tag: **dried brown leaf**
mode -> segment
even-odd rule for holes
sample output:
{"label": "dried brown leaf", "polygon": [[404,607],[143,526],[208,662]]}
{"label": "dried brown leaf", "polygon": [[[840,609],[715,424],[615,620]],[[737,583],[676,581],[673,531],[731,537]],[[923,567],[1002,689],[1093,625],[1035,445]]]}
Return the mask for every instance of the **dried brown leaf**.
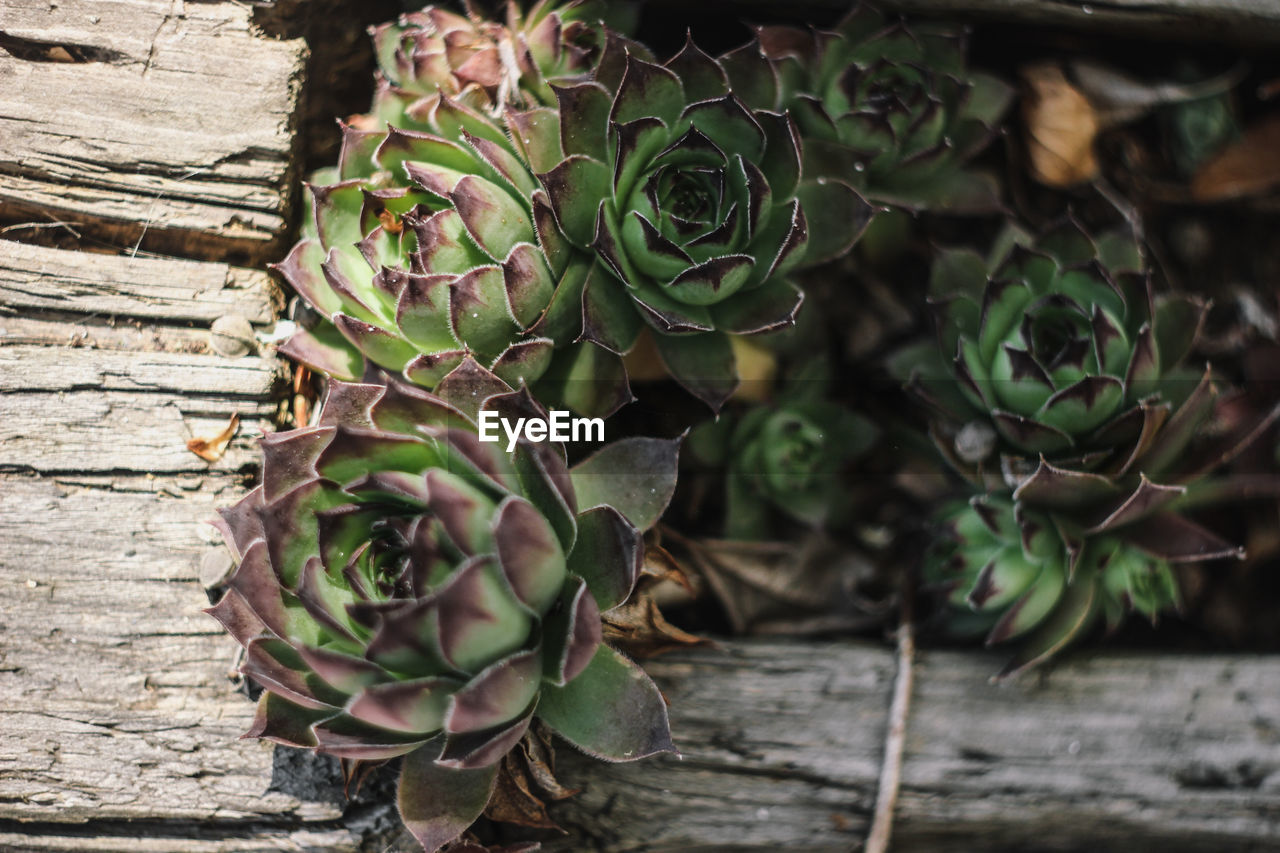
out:
{"label": "dried brown leaf", "polygon": [[1053,63],[1039,63],[1021,68],[1020,74],[1026,88],[1022,106],[1026,142],[1033,176],[1042,183],[1056,187],[1068,187],[1093,180],[1100,172],[1093,145],[1100,128],[1098,115],[1087,97],[1069,82],[1060,67]]}
{"label": "dried brown leaf", "polygon": [[202,459],[210,463],[219,461],[224,454],[239,425],[239,413],[233,413],[224,429],[215,436],[202,438],[193,438],[187,441],[187,449],[194,453]]}
{"label": "dried brown leaf", "polygon": [[485,816],[495,821],[533,828],[557,830],[561,829],[547,814],[545,803],[531,790],[529,779],[515,754],[508,754],[500,764],[492,796],[484,812]]}
{"label": "dried brown leaf", "polygon": [[737,633],[806,634],[862,629],[882,622],[885,607],[861,598],[858,591],[861,580],[874,574],[874,567],[859,554],[817,533],[799,542],[751,542],[720,540],[691,540],[667,531],[691,557],[692,565],[719,599]]}
{"label": "dried brown leaf", "polygon": [[1199,201],[1219,201],[1261,194],[1280,186],[1280,116],[1270,116],[1246,128],[1241,138],[1204,163],[1194,176],[1191,186],[1193,197]]}
{"label": "dried brown leaf", "polygon": [[652,657],[675,648],[708,643],[708,640],[689,633],[669,623],[662,614],[649,589],[638,589],[628,601],[603,614],[604,640],[634,658]]}
{"label": "dried brown leaf", "polygon": [[578,793],[578,789],[569,789],[559,783],[554,774],[554,751],[551,741],[551,733],[536,722],[524,736],[516,749],[507,754],[500,765],[493,796],[483,814],[493,820],[527,827],[564,831],[548,816],[545,802],[564,799]]}

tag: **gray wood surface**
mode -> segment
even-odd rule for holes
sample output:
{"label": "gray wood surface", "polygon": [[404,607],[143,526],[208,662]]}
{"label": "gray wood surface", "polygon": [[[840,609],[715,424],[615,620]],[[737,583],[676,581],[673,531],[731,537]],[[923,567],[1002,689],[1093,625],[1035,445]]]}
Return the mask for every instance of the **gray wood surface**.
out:
{"label": "gray wood surface", "polygon": [[[253,707],[232,679],[236,647],[201,609],[209,604],[199,577],[226,564],[216,533],[204,522],[244,493],[243,469],[256,463],[253,435],[272,427],[281,368],[268,352],[227,359],[208,346],[208,325],[225,313],[269,323],[278,300],[264,275],[215,263],[95,255],[0,242],[0,503],[0,850],[159,851],[356,850],[365,833],[345,823],[341,796],[306,797],[274,780],[271,746],[237,739],[250,723]],[[216,434],[234,411],[241,415],[240,431],[223,458],[210,464],[186,449],[187,438]],[[63,335],[9,334],[14,329],[63,329]]]}
{"label": "gray wood surface", "polygon": [[129,246],[145,234],[144,245],[207,256],[236,254],[256,262],[280,248],[293,181],[291,130],[306,51],[301,40],[275,41],[252,31],[252,3],[169,0],[0,0],[0,179],[0,216],[7,220],[63,221]]}
{"label": "gray wood surface", "polygon": [[[1280,849],[1280,662],[1275,659],[1104,654],[1072,657],[1052,671],[1011,683],[988,684],[1002,659],[986,654],[931,651],[918,656],[893,839],[894,850],[1114,850],[1219,851]],[[566,784],[585,787],[583,794],[556,807],[552,815],[574,834],[548,850],[675,851],[849,851],[865,837],[875,796],[895,664],[891,649],[865,643],[793,644],[755,641],[673,654],[646,663],[670,700],[673,729],[682,757],[608,767],[562,750],[558,773]]]}

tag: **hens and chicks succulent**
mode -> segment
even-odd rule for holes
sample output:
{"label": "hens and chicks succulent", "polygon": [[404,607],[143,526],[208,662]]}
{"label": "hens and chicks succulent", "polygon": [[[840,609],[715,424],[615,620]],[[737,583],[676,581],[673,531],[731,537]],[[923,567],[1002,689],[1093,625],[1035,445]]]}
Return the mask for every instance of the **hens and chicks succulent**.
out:
{"label": "hens and chicks succulent", "polygon": [[[430,6],[372,30],[380,70],[371,112],[345,123],[338,164],[311,177],[301,239],[277,268],[311,310],[280,351],[330,379],[316,423],[263,439],[263,481],[220,522],[238,566],[213,614],[245,648],[244,672],[265,688],[251,735],[362,762],[403,756],[399,798],[405,824],[429,851],[456,839],[487,805],[499,762],[537,720],[593,756],[626,761],[673,749],[663,697],[636,664],[602,642],[602,613],[627,601],[645,560],[644,530],[657,522],[674,490],[677,441],[623,438],[572,468],[561,446],[522,441],[510,454],[476,436],[482,413],[545,414],[544,405],[604,418],[632,400],[624,357],[651,352],[668,376],[717,413],[739,386],[735,338],[789,328],[806,300],[795,272],[846,254],[879,208],[991,211],[998,198],[994,182],[965,164],[991,137],[1012,96],[1004,83],[966,68],[963,33],[944,27],[907,28],[862,5],[832,31],[763,26],[752,43],[714,58],[690,41],[667,61],[601,22],[605,3],[540,1],[523,14],[513,2],[503,24]],[[1013,228],[986,259],[971,250],[939,251],[930,287],[940,342],[911,350],[904,373],[932,408],[938,449],[972,485],[974,498],[945,507],[925,572],[965,615],[953,624],[987,631],[991,641],[1030,636],[1015,668],[1039,661],[1103,617],[1113,626],[1129,608],[1152,616],[1178,601],[1172,565],[1236,550],[1176,512],[1190,485],[1229,450],[1189,454],[1215,407],[1211,381],[1188,381],[1182,367],[1204,311],[1195,300],[1155,296],[1134,244],[1114,235],[1094,241],[1071,223],[1036,240]],[[694,448],[725,473],[728,536],[764,538],[786,523],[821,527],[840,503],[842,469],[874,440],[876,428],[809,386],[699,429]]]}

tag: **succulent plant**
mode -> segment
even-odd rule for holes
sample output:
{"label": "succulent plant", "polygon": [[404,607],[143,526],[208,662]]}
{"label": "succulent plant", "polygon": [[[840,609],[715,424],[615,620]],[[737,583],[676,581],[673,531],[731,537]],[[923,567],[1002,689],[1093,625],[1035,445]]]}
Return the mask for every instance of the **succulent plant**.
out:
{"label": "succulent plant", "polygon": [[[338,167],[319,171],[308,186],[310,199],[299,242],[277,269],[322,318],[308,323],[282,346],[283,353],[331,377],[354,381],[372,366],[395,372],[430,390],[469,355],[514,387],[553,373],[539,396],[588,414],[604,416],[631,399],[620,357],[578,338],[576,330],[545,316],[554,293],[581,287],[580,269],[565,263],[565,247],[539,217],[545,215],[546,198],[498,114],[514,103],[539,103],[553,80],[570,81],[589,70],[602,51],[590,46],[598,39],[624,52],[633,44],[598,24],[586,25],[573,17],[590,15],[599,3],[569,3],[559,10],[541,2],[522,18],[512,10],[508,28],[431,7],[375,32],[384,74],[372,113],[345,126]],[[470,77],[491,63],[490,48],[519,56],[519,86],[498,91]]]}
{"label": "succulent plant", "polygon": [[[508,112],[508,125],[538,177],[544,193],[535,198],[534,220],[544,244],[561,240],[565,251],[548,251],[555,274],[564,278],[538,331],[556,338],[559,327],[612,353],[626,354],[646,325],[671,376],[716,410],[731,393],[737,382],[728,335],[761,333],[791,325],[803,297],[786,275],[798,265],[838,255],[850,246],[868,220],[869,206],[842,180],[810,181],[801,173],[800,140],[789,116],[773,109],[778,95],[773,67],[758,52],[721,64],[690,43],[663,66],[610,37],[591,81],[555,87],[559,107]],[[810,207],[822,211],[819,227],[804,212]]]}
{"label": "succulent plant", "polygon": [[[1076,540],[1064,536],[1052,515],[1015,504],[1008,496],[988,495],[954,503],[938,514],[944,532],[926,560],[925,580],[944,589],[952,609],[949,628],[952,634],[984,633],[989,645],[1022,638],[1023,643],[999,676],[1010,676],[1043,662],[1094,627],[1102,617],[1110,630],[1116,628],[1131,609],[1155,621],[1159,614],[1180,605],[1179,589],[1171,560],[1151,552],[1111,531]],[[1238,550],[1224,544],[1216,552],[1204,554],[1203,559],[1236,555]]]}
{"label": "succulent plant", "polygon": [[450,136],[421,130],[362,131],[346,126],[339,167],[318,174],[308,188],[312,203],[299,242],[277,269],[323,320],[291,337],[281,348],[283,353],[334,378],[350,380],[362,377],[368,362],[430,389],[469,355],[510,384],[533,383],[550,364],[554,342],[525,332],[544,311],[553,287],[532,224],[529,199],[534,179],[514,155],[500,127],[461,104],[437,96],[428,126],[442,131],[451,126]]}
{"label": "succulent plant", "polygon": [[1160,401],[1176,405],[1194,388],[1199,375],[1181,368],[1203,321],[1206,306],[1197,298],[1174,293],[1156,296],[1134,240],[1118,231],[1093,239],[1074,221],[1068,218],[1034,239],[1012,227],[1004,232],[986,261],[969,249],[940,250],[934,262],[930,283],[930,300],[935,312],[940,350],[929,345],[906,356],[901,372],[915,372],[919,389],[954,423],[984,422],[993,427],[1005,451],[1015,454],[1044,454],[1050,459],[1076,458],[1087,467],[1101,467],[1107,454],[1131,448],[1147,413]]}
{"label": "succulent plant", "polygon": [[995,127],[1012,100],[1012,88],[994,77],[967,68],[965,33],[951,27],[890,22],[867,4],[859,4],[832,30],[804,30],[787,26],[769,26],[758,29],[758,47],[777,64],[784,106],[790,110],[804,135],[807,174],[848,178],[871,199],[909,208],[986,211],[998,206],[998,191],[991,178],[965,169],[965,163],[991,140]]}
{"label": "succulent plant", "polygon": [[608,760],[630,760],[672,749],[664,700],[640,668],[601,642],[601,613],[626,600],[643,564],[641,530],[656,521],[673,490],[676,442],[634,438],[615,442],[570,470],[556,445],[523,443],[511,454],[478,439],[472,420],[480,410],[530,414],[540,411],[526,391],[487,395],[483,375],[472,363],[471,385],[454,378],[441,391],[467,409],[387,376],[385,385],[332,382],[318,425],[265,437],[263,483],[222,515],[221,528],[238,565],[220,602],[210,611],[246,649],[242,671],[265,688],[249,735],[351,759],[382,760],[404,755],[398,799],[406,825],[429,851],[456,837],[478,816],[490,797],[498,762],[537,717],[582,750]]}
{"label": "succulent plant", "polygon": [[539,0],[524,13],[514,0],[507,4],[505,24],[485,19],[469,8],[466,16],[432,5],[371,29],[380,75],[373,115],[394,124],[414,101],[441,93],[449,98],[479,101],[495,114],[509,104],[521,107],[556,104],[551,84],[564,84],[588,77],[604,43],[602,20],[630,4],[614,2],[612,10],[601,0],[571,0],[562,4],[552,0]]}
{"label": "succulent plant", "polygon": [[808,527],[819,527],[841,516],[842,499],[847,491],[844,477],[847,464],[867,451],[879,433],[870,421],[828,398],[822,363],[815,361],[813,370],[802,370],[773,402],[757,404],[741,412],[726,412],[714,421],[705,422],[691,431],[687,445],[695,461],[723,476],[725,495],[724,536],[736,540],[765,540],[780,535],[776,518],[781,515]]}
{"label": "succulent plant", "polygon": [[1087,457],[1054,464],[1041,455],[1036,461],[1006,455],[1001,463],[1010,491],[984,494],[946,508],[938,516],[945,533],[925,564],[927,580],[950,590],[950,603],[966,613],[953,613],[953,627],[987,630],[988,645],[1022,637],[1024,641],[1002,676],[1041,664],[1103,619],[1111,631],[1133,610],[1155,622],[1159,614],[1180,604],[1175,568],[1183,564],[1244,556],[1244,551],[1182,514],[1195,506],[1275,493],[1277,483],[1246,483],[1210,476],[1266,430],[1280,413],[1280,407],[1259,421],[1244,423],[1230,414],[1237,395],[1219,393],[1208,371],[1176,410],[1158,399],[1142,403],[1138,414],[1116,422],[1115,435],[1128,434],[1102,463]]}
{"label": "succulent plant", "polygon": [[[951,465],[986,494],[944,510],[939,518],[949,533],[929,563],[929,578],[953,589],[951,602],[974,611],[959,624],[988,626],[990,643],[1028,636],[1008,673],[1042,662],[1103,617],[1113,629],[1131,608],[1151,618],[1178,602],[1173,565],[1242,555],[1242,551],[1180,513],[1194,504],[1235,496],[1205,478],[1258,435],[1256,427],[1226,418],[1232,395],[1220,395],[1207,369],[1199,376],[1181,368],[1202,323],[1206,305],[1194,298],[1169,294],[1156,297],[1131,239],[1115,233],[1094,241],[1069,220],[1033,241],[1015,230],[1006,231],[988,262],[970,251],[943,251],[930,281],[942,348],[913,348],[898,357],[900,373],[912,373],[916,389],[935,407],[934,441]],[[936,356],[955,354],[950,367]]]}

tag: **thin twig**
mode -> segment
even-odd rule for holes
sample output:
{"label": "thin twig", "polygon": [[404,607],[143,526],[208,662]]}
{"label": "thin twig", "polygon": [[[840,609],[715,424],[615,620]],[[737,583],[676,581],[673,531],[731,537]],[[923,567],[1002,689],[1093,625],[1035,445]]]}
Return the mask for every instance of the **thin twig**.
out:
{"label": "thin twig", "polygon": [[75,238],[80,239],[82,235],[69,223],[55,220],[46,223],[32,222],[17,223],[0,228],[0,234],[4,234],[15,230],[37,230],[57,228],[63,228],[72,234]]}
{"label": "thin twig", "polygon": [[898,668],[890,710],[876,804],[870,831],[864,849],[866,853],[886,853],[890,842],[894,812],[899,791],[907,722],[913,683],[914,639],[912,617],[911,597],[909,589],[903,598],[902,617],[898,632]]}

